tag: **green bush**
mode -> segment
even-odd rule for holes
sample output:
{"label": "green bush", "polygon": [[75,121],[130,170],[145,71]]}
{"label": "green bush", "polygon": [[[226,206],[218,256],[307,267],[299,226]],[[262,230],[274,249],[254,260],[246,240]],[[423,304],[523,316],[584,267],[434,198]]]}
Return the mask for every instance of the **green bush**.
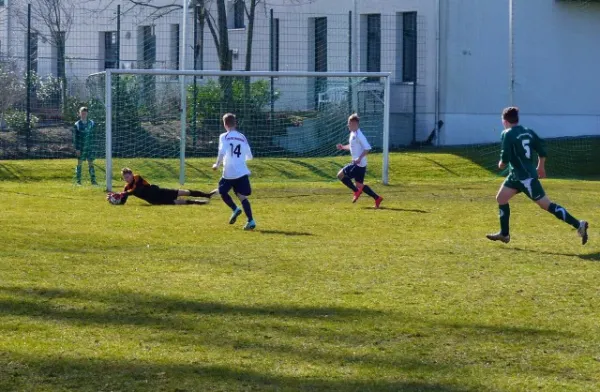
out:
{"label": "green bush", "polygon": [[30,118],[29,128],[27,125],[27,115],[25,111],[15,110],[8,110],[4,115],[4,120],[9,129],[15,131],[19,135],[26,135],[29,130],[34,128],[37,126],[39,119],[35,115],[31,115]]}
{"label": "green bush", "polygon": [[50,75],[41,78],[37,73],[32,73],[32,85],[34,89],[36,98],[40,107],[59,107],[61,103],[61,97],[63,86],[63,81],[59,78],[54,77]]}
{"label": "green bush", "polygon": [[220,121],[216,121],[216,124],[207,124],[207,120],[213,122],[220,119],[223,113],[228,112],[234,112],[241,116],[245,114],[256,116],[266,112],[268,110],[267,106],[270,102],[270,86],[268,81],[264,80],[255,81],[250,83],[249,95],[246,97],[246,81],[242,78],[235,78],[232,83],[232,102],[226,102],[224,92],[217,80],[210,80],[206,84],[196,87],[196,95],[194,100],[194,86],[188,86],[188,122],[192,122],[194,111],[194,101],[196,104],[196,119],[198,126],[212,126],[220,129]]}
{"label": "green bush", "polygon": [[[271,94],[269,80],[260,80],[248,83],[248,79],[240,77],[234,77],[231,84],[231,91],[227,95],[218,80],[211,80],[196,87],[195,94],[193,85],[188,86],[187,109],[187,118],[193,141],[192,145],[196,145],[198,139],[209,140],[215,140],[222,129],[221,116],[228,111],[237,114],[240,124],[240,128],[249,138],[253,139],[253,148],[261,148],[257,143],[269,144],[271,138],[262,136],[272,135],[272,126],[270,118],[270,110]],[[199,142],[199,149],[205,147],[206,143]],[[190,153],[201,153],[197,149]],[[277,99],[277,93],[273,99]]]}

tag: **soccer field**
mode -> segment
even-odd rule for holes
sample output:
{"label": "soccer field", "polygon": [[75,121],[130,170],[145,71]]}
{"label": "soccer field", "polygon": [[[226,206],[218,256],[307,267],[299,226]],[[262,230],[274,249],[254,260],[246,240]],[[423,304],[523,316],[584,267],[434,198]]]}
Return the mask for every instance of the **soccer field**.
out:
{"label": "soccer field", "polygon": [[[243,218],[233,227],[227,223],[231,211],[217,198],[206,206],[150,206],[132,197],[125,206],[108,205],[103,188],[72,185],[73,160],[0,162],[0,391],[443,391],[600,391],[600,250],[596,228],[600,219],[598,181],[551,179],[544,182],[547,193],[579,219],[590,220],[590,242],[583,248],[574,230],[519,195],[512,203],[512,242],[507,245],[487,241],[484,234],[498,230],[495,194],[502,179],[467,159],[450,154],[398,153],[391,155],[389,187],[377,183],[380,167],[373,156],[371,184],[385,199],[380,210],[374,210],[372,199],[365,195],[353,205],[350,191],[333,178],[347,158],[300,160],[257,159],[251,162],[253,188],[252,203],[258,228],[252,232],[242,231]],[[159,165],[140,161],[133,169],[158,185],[177,186],[176,161]],[[186,188],[214,189],[220,175],[209,170],[212,160],[189,160],[190,182]]]}

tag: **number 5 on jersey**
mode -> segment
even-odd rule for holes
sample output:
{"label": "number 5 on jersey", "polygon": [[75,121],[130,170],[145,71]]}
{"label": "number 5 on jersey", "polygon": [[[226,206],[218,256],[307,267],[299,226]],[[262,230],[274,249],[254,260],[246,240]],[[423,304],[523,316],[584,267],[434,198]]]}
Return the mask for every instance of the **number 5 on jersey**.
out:
{"label": "number 5 on jersey", "polygon": [[530,144],[530,140],[528,139],[523,139],[522,142],[523,149],[525,150],[525,155],[527,159],[530,159],[531,157],[531,150],[529,144]]}

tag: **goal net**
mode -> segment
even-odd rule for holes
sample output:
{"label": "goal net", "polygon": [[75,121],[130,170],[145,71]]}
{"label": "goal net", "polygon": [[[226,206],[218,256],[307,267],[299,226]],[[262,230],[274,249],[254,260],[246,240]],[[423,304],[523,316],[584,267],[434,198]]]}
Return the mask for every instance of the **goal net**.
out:
{"label": "goal net", "polygon": [[255,158],[265,159],[260,168],[270,168],[267,178],[279,178],[283,180],[334,180],[341,165],[350,161],[347,153],[336,150],[336,143],[348,143],[347,117],[356,112],[360,117],[360,126],[373,148],[369,163],[371,173],[384,183],[388,183],[389,119],[389,73],[254,72],[232,71],[110,70],[89,76],[87,84],[91,96],[90,115],[106,133],[106,185],[110,191],[114,180],[119,180],[121,167],[129,167],[135,171],[149,167],[180,183],[206,181],[208,162],[201,158],[216,157],[219,134],[223,132],[222,115],[228,112],[235,113],[238,118],[238,128],[248,138]]}

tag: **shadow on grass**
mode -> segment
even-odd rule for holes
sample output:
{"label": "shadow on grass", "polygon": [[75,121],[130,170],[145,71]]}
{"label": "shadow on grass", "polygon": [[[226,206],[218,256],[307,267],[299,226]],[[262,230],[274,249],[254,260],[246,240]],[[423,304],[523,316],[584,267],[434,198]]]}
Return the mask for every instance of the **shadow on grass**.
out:
{"label": "shadow on grass", "polygon": [[500,149],[500,143],[495,143],[493,144],[475,145],[471,146],[443,149],[443,152],[451,153],[452,154],[468,160],[485,170],[489,174],[494,177],[505,175],[505,172],[499,173],[496,166],[499,157]]}
{"label": "shadow on grass", "polygon": [[[558,178],[596,180],[600,174],[600,154],[596,154],[600,146],[600,137],[595,136],[567,137],[550,138],[545,140],[547,152],[553,157],[546,165],[547,172],[552,173],[552,177]],[[491,143],[487,144],[477,144],[464,146],[433,148],[428,148],[417,151],[421,153],[449,153],[469,160],[494,176],[504,176],[507,172],[497,173],[496,166],[501,147],[499,143]],[[497,136],[500,137],[500,131]]]}
{"label": "shadow on grass", "polygon": [[271,168],[275,171],[279,173],[279,176],[284,178],[291,179],[300,179],[300,178],[297,173],[291,171],[284,168],[284,167],[273,164],[275,163],[269,162],[265,162],[264,165]]}
{"label": "shadow on grass", "polygon": [[110,245],[102,243],[94,244],[88,244],[84,247],[72,247],[72,245],[67,243],[63,246],[56,246],[37,243],[30,245],[29,250],[62,254],[68,255],[66,254],[91,255],[98,255],[99,252],[106,252],[106,253],[115,251],[122,252],[145,250],[145,246],[138,245],[134,246],[128,245]]}
{"label": "shadow on grass", "polygon": [[209,169],[204,169],[204,167],[200,168],[200,166],[191,164],[187,159],[185,163],[185,164],[187,168],[192,169],[189,174],[196,174],[198,177],[203,178],[210,179],[212,175],[211,172],[215,172],[212,169],[208,170]]}
{"label": "shadow on grass", "polygon": [[105,177],[106,175],[106,171],[105,167],[100,165],[94,164],[94,167],[96,171],[97,176],[99,171],[100,175],[100,176],[97,177]]}
{"label": "shadow on grass", "polygon": [[553,256],[557,256],[576,257],[588,261],[600,261],[600,252],[586,253],[574,254],[576,253],[569,253],[555,252],[540,250],[527,249],[518,247],[509,248],[516,251],[523,252],[541,254]]}
{"label": "shadow on grass", "polygon": [[331,200],[330,198],[334,197],[347,196],[348,194],[353,195],[343,187],[329,188],[312,188],[308,185],[297,190],[293,188],[287,189],[276,189],[278,190],[261,189],[257,192],[256,199],[290,199],[297,198],[320,197],[325,199],[323,200]]}
{"label": "shadow on grass", "polygon": [[21,176],[15,169],[7,165],[0,163],[0,180],[4,180],[11,181],[18,180],[22,177]]}
{"label": "shadow on grass", "polygon": [[[7,359],[9,363],[0,373],[4,373],[6,377],[0,377],[0,389],[5,390],[15,390],[16,385],[26,386],[27,391],[47,388],[86,391],[110,390],[163,391],[189,392],[196,391],[246,391],[250,390],[271,391],[385,391],[424,392],[469,392],[482,389],[457,386],[450,384],[407,379],[406,375],[399,372],[390,375],[385,379],[358,378],[344,375],[328,377],[324,376],[291,375],[283,370],[259,371],[249,366],[238,367],[194,361],[185,363],[169,362],[165,360],[158,362],[130,359],[73,358],[64,355],[39,357],[10,352]],[[429,372],[445,369],[445,365],[432,366],[413,359],[413,367]],[[0,359],[0,364],[6,360]]]}
{"label": "shadow on grass", "polygon": [[40,198],[49,199],[72,200],[90,200],[89,196],[74,197],[62,195],[58,196],[54,196],[50,194],[34,194],[25,192],[21,192],[5,190],[0,189],[0,193],[3,193],[16,195],[23,196]]}
{"label": "shadow on grass", "polygon": [[[102,292],[89,292],[73,290],[38,288],[0,287],[0,291],[22,298],[0,299],[0,314],[25,314],[60,319],[69,319],[86,324],[98,324],[170,325],[169,319],[177,312],[194,314],[223,315],[262,316],[306,319],[326,317],[330,321],[340,321],[362,317],[374,317],[384,315],[381,311],[339,307],[285,306],[275,305],[257,306],[195,301],[177,297],[138,293],[126,291]],[[47,300],[70,299],[76,301],[84,301],[101,302],[114,307],[113,311],[96,311],[85,308],[66,308],[54,305]],[[167,312],[165,318],[155,315],[161,311]]]}
{"label": "shadow on grass", "polygon": [[596,253],[584,254],[576,255],[576,257],[578,257],[584,260],[595,261],[600,261],[600,252],[594,252]]}
{"label": "shadow on grass", "polygon": [[[233,304],[207,301],[196,301],[175,296],[166,296],[128,291],[90,291],[54,288],[6,286],[0,286],[0,293],[6,296],[0,300],[0,314],[24,315],[72,322],[78,324],[145,325],[176,330],[197,329],[196,323],[182,320],[172,323],[179,314],[229,316],[267,317],[267,319],[296,320],[309,319],[343,323],[360,321],[361,319],[394,318],[408,319],[407,316],[395,312],[391,314],[380,310],[334,306],[305,306],[272,304],[264,305]],[[410,315],[410,319],[422,322],[426,325],[470,331],[475,335],[480,335],[482,330],[494,333],[513,334],[519,338],[524,334],[530,336],[564,336],[569,335],[559,331],[510,325],[493,325],[422,319]],[[73,306],[64,306],[64,300],[70,300]],[[98,310],[88,304],[95,305],[99,303],[103,305]],[[86,306],[81,306],[82,302],[87,302]],[[303,335],[300,330],[295,335]],[[290,325],[285,328],[295,328]]]}
{"label": "shadow on grass", "polygon": [[505,325],[495,325],[476,323],[471,323],[467,324],[451,322],[442,322],[441,324],[446,327],[471,333],[474,332],[480,334],[484,331],[492,336],[511,336],[520,339],[549,338],[561,337],[566,338],[577,336],[573,333],[533,327]]}
{"label": "shadow on grass", "polygon": [[291,194],[289,195],[274,196],[268,195],[270,196],[264,196],[262,195],[258,197],[255,198],[257,199],[283,199],[298,198],[307,197],[320,196],[316,194]]}
{"label": "shadow on grass", "polygon": [[[136,204],[136,207],[147,207],[162,208],[179,207],[188,206],[186,207],[194,206],[198,207],[199,206],[206,206],[210,204],[210,202],[208,202],[201,204],[152,204],[140,199],[140,204]],[[195,199],[193,196],[192,198],[187,200],[191,200]],[[202,200],[204,199],[199,198],[198,199]],[[186,200],[184,199],[179,199],[182,200]]]}
{"label": "shadow on grass", "polygon": [[441,168],[447,172],[447,173],[451,174],[456,177],[460,177],[461,175],[448,167],[437,161],[436,160],[423,155],[413,155],[413,156],[418,158],[429,162]]}
{"label": "shadow on grass", "polygon": [[254,231],[263,234],[273,235],[294,236],[312,236],[315,235],[309,232],[287,231],[279,230],[256,230]]}
{"label": "shadow on grass", "polygon": [[[141,356],[153,360],[119,359],[72,358],[64,354],[57,356],[0,353],[0,390],[37,390],[47,383],[58,389],[87,390],[121,390],[126,385],[128,390],[166,390],[192,391],[203,390],[249,390],[398,391],[453,392],[480,391],[486,388],[467,387],[432,381],[437,379],[460,380],[460,370],[465,364],[459,359],[455,362],[452,355],[435,356],[430,352],[398,349],[404,345],[430,347],[432,341],[449,344],[459,337],[476,345],[483,343],[505,344],[512,341],[533,346],[568,335],[559,331],[517,325],[476,323],[460,320],[437,320],[394,312],[390,313],[361,307],[277,305],[254,305],[199,301],[178,297],[128,291],[95,291],[34,287],[6,287],[0,287],[0,315],[17,316],[43,328],[44,322],[81,327],[106,328],[123,326],[123,339],[139,340],[139,347],[126,352],[132,358]],[[156,342],[161,342],[161,350],[178,350],[183,347],[207,347],[209,352],[224,352],[219,364],[215,364],[202,356],[189,355],[173,360],[169,351],[149,355],[146,350]],[[257,371],[253,363],[267,368],[265,360],[287,364],[310,365],[309,373],[296,376],[287,374],[284,366],[279,370]],[[410,328],[380,327],[388,323],[402,323],[414,323]],[[327,365],[326,375],[311,373]],[[94,343],[91,337],[80,344]],[[424,376],[429,381],[414,381]],[[354,376],[361,369],[362,377]],[[19,388],[22,381],[28,388]],[[235,365],[228,365],[233,357]]]}
{"label": "shadow on grass", "polygon": [[299,160],[294,159],[290,159],[289,162],[307,169],[314,174],[319,177],[323,179],[330,179],[334,178],[336,173],[329,173],[318,167],[309,163]]}
{"label": "shadow on grass", "polygon": [[[166,173],[166,178],[178,178],[179,176],[178,168],[175,168],[171,162],[165,162],[164,160],[156,159],[150,159],[143,163],[144,168],[150,172],[154,173],[157,178],[164,178]],[[133,169],[134,172],[141,172],[139,173],[143,178],[145,175],[141,170],[137,170]],[[152,178],[148,178],[149,182],[152,183]],[[148,174],[145,176],[149,176]]]}
{"label": "shadow on grass", "polygon": [[[429,213],[429,211],[417,209],[408,209],[393,207],[381,206],[377,209],[382,210],[392,211],[401,212],[405,212],[416,213],[425,214]],[[372,207],[362,207],[362,209],[369,210],[373,210],[376,208]]]}

